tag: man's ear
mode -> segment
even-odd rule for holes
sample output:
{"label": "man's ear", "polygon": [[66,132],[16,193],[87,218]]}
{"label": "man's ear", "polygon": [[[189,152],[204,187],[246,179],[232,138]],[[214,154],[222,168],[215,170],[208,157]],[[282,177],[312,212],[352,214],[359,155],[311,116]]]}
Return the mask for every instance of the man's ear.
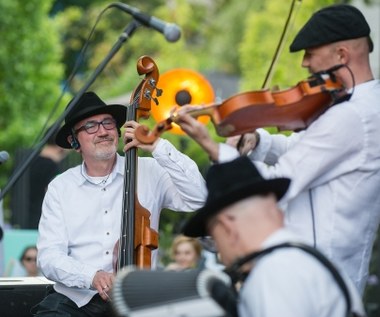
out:
{"label": "man's ear", "polygon": [[344,64],[344,65],[348,63],[349,61],[349,52],[347,47],[345,46],[340,46],[337,50],[338,59],[338,63],[340,64]]}
{"label": "man's ear", "polygon": [[220,213],[218,221],[219,219],[220,224],[223,228],[225,233],[229,238],[230,241],[236,243],[237,240],[238,242],[239,232],[239,228],[237,228],[235,216],[227,213]]}

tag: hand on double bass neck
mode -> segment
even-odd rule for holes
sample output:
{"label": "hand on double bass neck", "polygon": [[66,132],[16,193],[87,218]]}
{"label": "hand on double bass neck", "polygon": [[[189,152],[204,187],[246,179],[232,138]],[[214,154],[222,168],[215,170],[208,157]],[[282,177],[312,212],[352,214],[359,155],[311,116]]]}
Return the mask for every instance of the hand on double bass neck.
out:
{"label": "hand on double bass neck", "polygon": [[141,125],[138,122],[134,121],[127,121],[124,125],[125,130],[124,131],[123,140],[125,145],[124,148],[124,152],[128,151],[130,148],[134,147],[139,148],[146,151],[153,152],[156,146],[159,141],[159,137],[153,144],[146,144],[142,143],[136,139],[135,134],[135,129]]}

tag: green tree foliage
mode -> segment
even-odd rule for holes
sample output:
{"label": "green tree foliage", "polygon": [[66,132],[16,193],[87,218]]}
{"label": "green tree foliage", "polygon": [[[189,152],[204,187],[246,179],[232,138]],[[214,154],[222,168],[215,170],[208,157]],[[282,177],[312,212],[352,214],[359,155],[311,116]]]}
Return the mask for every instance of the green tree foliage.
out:
{"label": "green tree foliage", "polygon": [[[292,0],[280,2],[272,0],[265,1],[263,6],[257,10],[252,10],[246,14],[245,21],[245,31],[243,40],[239,45],[242,76],[242,90],[253,90],[263,88],[264,81],[279,42],[292,1]],[[302,52],[290,54],[289,50],[289,46],[298,31],[314,11],[327,5],[332,4],[337,1],[327,0],[311,1],[296,2],[288,32],[284,40],[283,46],[278,59],[274,67],[272,81],[267,83],[266,88],[270,88],[274,85],[280,85],[280,90],[294,85],[308,76],[307,71],[301,68]]]}
{"label": "green tree foliage", "polygon": [[[60,62],[61,52],[59,39],[55,22],[48,15],[52,1],[46,0],[31,0],[27,1],[3,0],[0,3],[0,27],[2,35],[2,43],[0,47],[0,131],[0,144],[2,150],[7,150],[12,157],[17,148],[31,145],[36,138],[60,92],[59,86],[63,69]],[[0,184],[0,188],[4,185],[5,179],[3,172],[10,170],[11,162],[3,165]]]}
{"label": "green tree foliage", "polygon": [[[208,14],[210,13],[209,5],[194,1],[175,0],[171,1],[152,1],[148,2],[128,1],[128,5],[135,6],[141,10],[164,20],[174,22],[181,26],[183,34],[179,42],[169,44],[162,35],[152,30],[142,27],[137,30],[112,60],[93,86],[103,96],[112,96],[125,94],[133,89],[139,81],[136,71],[136,61],[142,55],[149,55],[155,58],[159,58],[158,65],[161,73],[176,67],[186,67],[201,70],[201,64],[208,64],[207,48],[207,40],[203,26],[210,21]],[[92,37],[80,72],[71,86],[73,91],[77,91],[88,77],[91,72],[107,54],[124,29],[133,20],[129,15],[115,8],[111,8],[105,12]],[[104,4],[97,1],[93,5],[85,10],[79,7],[72,7],[58,13],[58,18],[61,22],[61,31],[65,49],[66,75],[70,73],[78,54],[78,48],[82,47],[98,14],[105,8]]]}

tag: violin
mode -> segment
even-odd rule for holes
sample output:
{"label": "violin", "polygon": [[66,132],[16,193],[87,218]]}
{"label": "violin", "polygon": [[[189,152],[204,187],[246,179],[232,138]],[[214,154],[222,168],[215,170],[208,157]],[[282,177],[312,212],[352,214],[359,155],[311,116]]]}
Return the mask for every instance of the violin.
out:
{"label": "violin", "polygon": [[[133,265],[142,268],[149,268],[151,265],[151,251],[158,247],[158,233],[150,227],[150,212],[139,203],[136,190],[137,186],[137,148],[131,148],[125,155],[124,191],[123,196],[123,206],[121,224],[121,232],[119,240],[116,244],[114,250],[114,258],[113,264],[115,272],[128,265]],[[137,70],[139,75],[146,75],[132,94],[130,104],[127,111],[127,121],[133,120],[137,121],[141,118],[148,118],[152,100],[156,103],[158,103],[157,97],[162,93],[156,86],[159,74],[155,62],[148,56],[141,56],[137,63]]]}
{"label": "violin", "polygon": [[[329,70],[312,75],[305,80],[301,81],[295,86],[285,90],[270,91],[269,89],[263,89],[256,91],[250,91],[238,94],[229,98],[222,102],[198,107],[188,112],[191,116],[196,117],[206,115],[210,117],[218,135],[225,137],[229,137],[250,132],[258,128],[267,127],[277,127],[280,131],[289,130],[295,131],[305,129],[321,114],[339,98],[345,94],[345,90],[343,85]],[[169,117],[160,122],[150,131],[148,127],[142,125],[135,130],[135,137],[142,143],[151,144],[164,132],[171,129],[173,121],[175,123],[179,121],[178,110]]]}

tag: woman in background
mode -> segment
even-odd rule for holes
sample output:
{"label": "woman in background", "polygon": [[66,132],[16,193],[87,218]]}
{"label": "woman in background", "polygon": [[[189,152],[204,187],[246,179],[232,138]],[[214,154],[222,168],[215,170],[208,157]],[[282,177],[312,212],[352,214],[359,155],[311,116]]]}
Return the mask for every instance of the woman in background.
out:
{"label": "woman in background", "polygon": [[198,239],[189,237],[182,235],[178,235],[173,241],[171,248],[171,256],[174,262],[168,264],[165,270],[173,270],[178,271],[197,268],[199,264],[201,258],[202,250],[202,246]]}
{"label": "woman in background", "polygon": [[40,275],[38,268],[36,264],[37,252],[37,248],[34,246],[30,246],[25,248],[20,258],[20,262],[25,271],[25,276],[29,277],[38,276]]}
{"label": "woman in background", "polygon": [[15,259],[11,259],[8,264],[5,272],[4,276],[13,277],[30,277],[41,276],[36,263],[37,252],[37,248],[33,245],[34,246],[29,246],[25,247],[20,256],[19,260]]}

